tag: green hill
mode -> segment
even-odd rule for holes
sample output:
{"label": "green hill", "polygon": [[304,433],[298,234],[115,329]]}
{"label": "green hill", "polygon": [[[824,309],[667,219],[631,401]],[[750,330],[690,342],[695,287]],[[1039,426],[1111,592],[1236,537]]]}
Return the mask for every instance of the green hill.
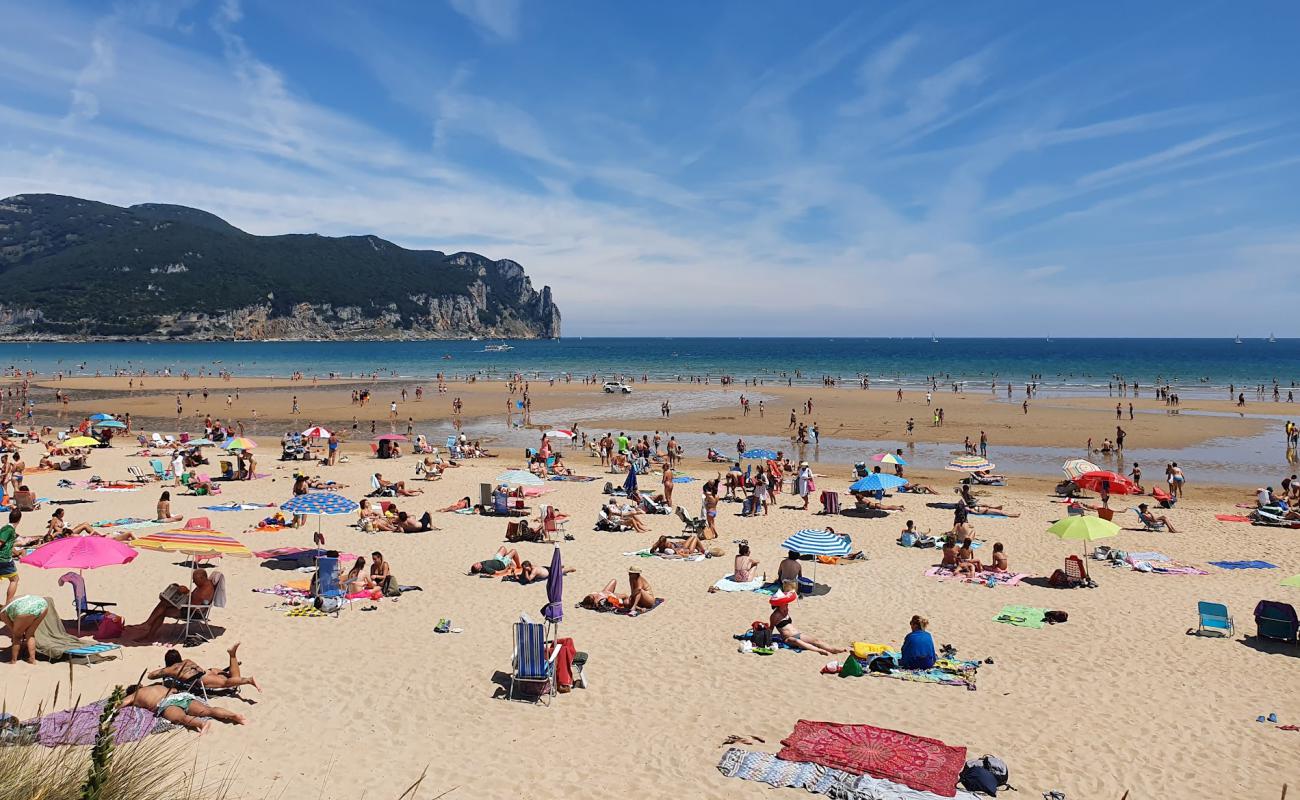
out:
{"label": "green hill", "polygon": [[6,290],[0,297],[0,336],[32,338],[47,336],[120,336],[259,339],[268,338],[354,338],[559,337],[561,319],[547,286],[537,292],[517,262],[494,261],[476,254],[409,250],[374,236],[328,237],[313,235],[254,236],[207,212],[183,206],[148,204],[126,208],[60,195],[18,195],[0,201],[0,277]]}

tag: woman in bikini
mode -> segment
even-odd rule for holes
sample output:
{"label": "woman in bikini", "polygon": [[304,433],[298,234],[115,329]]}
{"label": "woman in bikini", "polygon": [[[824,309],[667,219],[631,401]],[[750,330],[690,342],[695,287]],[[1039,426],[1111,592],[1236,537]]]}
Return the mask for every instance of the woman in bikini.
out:
{"label": "woman in bikini", "polygon": [[795,593],[796,585],[793,581],[784,581],[782,585],[782,593],[774,596],[770,602],[773,609],[769,621],[774,633],[782,637],[786,644],[797,649],[809,650],[824,655],[830,655],[845,652],[845,650],[828,645],[804,633],[793,625],[788,608],[797,596]]}
{"label": "woman in bikini", "polygon": [[672,541],[667,535],[662,535],[649,550],[656,555],[673,556],[685,558],[695,554],[707,554],[705,549],[697,536],[692,535],[680,543]]}
{"label": "woman in bikini", "polygon": [[178,522],[183,519],[183,515],[172,515],[170,504],[171,500],[169,491],[164,490],[161,494],[156,507],[156,515],[155,520],[161,522]]}
{"label": "woman in bikini", "polygon": [[388,563],[379,551],[372,552],[372,563],[370,567],[370,580],[374,587],[382,587],[385,581],[391,577],[391,570]]}
{"label": "woman in bikini", "polygon": [[183,691],[193,691],[201,689],[214,689],[221,690],[232,689],[245,685],[251,685],[260,692],[260,687],[254,677],[241,675],[240,663],[237,659],[237,653],[240,643],[236,643],[227,650],[229,661],[228,667],[203,669],[193,661],[183,658],[177,650],[169,649],[164,656],[165,667],[147,673],[147,677],[152,680],[169,680]]}
{"label": "woman in bikini", "polygon": [[579,604],[586,608],[594,610],[615,610],[624,608],[627,604],[627,596],[616,594],[616,579],[611,579],[602,590],[586,595]]}
{"label": "woman in bikini", "polygon": [[351,594],[375,588],[367,575],[365,558],[359,556],[345,578],[341,582],[341,587],[347,594]]}

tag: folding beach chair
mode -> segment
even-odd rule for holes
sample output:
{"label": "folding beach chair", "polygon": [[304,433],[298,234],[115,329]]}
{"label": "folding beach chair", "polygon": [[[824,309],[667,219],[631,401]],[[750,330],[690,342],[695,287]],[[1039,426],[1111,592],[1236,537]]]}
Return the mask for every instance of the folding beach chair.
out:
{"label": "folding beach chair", "polygon": [[150,482],[158,478],[153,475],[145,473],[141,468],[134,466],[128,466],[127,470],[133,482],[142,484]]}
{"label": "folding beach chair", "polygon": [[705,520],[701,518],[695,518],[689,517],[681,506],[676,506],[676,515],[684,524],[683,532],[693,534],[697,534],[704,530],[706,526]]}
{"label": "folding beach chair", "polygon": [[820,501],[822,505],[822,509],[821,514],[832,515],[836,515],[841,514],[838,493],[834,491],[823,491],[820,496]]}
{"label": "folding beach chair", "polygon": [[1225,604],[1203,601],[1198,601],[1198,615],[1199,619],[1197,632],[1198,636],[1204,632],[1212,632],[1220,636],[1232,636],[1235,632],[1234,624]]}
{"label": "folding beach chair", "polygon": [[514,637],[514,649],[508,699],[515,700],[516,684],[528,685],[535,690],[533,702],[547,704],[557,693],[555,674],[555,662],[560,648],[546,641],[544,625],[522,619],[513,625]]}
{"label": "folding beach chair", "polygon": [[567,524],[567,519],[561,519],[553,506],[549,505],[543,505],[540,510],[543,531],[550,540],[550,534],[558,533],[562,535],[566,532]]}
{"label": "folding beach chair", "polygon": [[159,433],[155,432],[151,434],[151,445],[157,447],[165,447],[166,443]]}
{"label": "folding beach chair", "polygon": [[186,646],[210,641],[216,636],[211,624],[211,609],[216,608],[224,608],[226,603],[225,577],[222,572],[214,570],[210,576],[214,586],[214,595],[210,604],[196,605],[186,604],[179,606],[184,624],[180,641]]}
{"label": "folding beach chair", "polygon": [[1254,610],[1254,615],[1257,627],[1257,635],[1262,638],[1266,638],[1297,643],[1300,626],[1295,608],[1289,604],[1278,601],[1260,600]]}
{"label": "folding beach chair", "polygon": [[150,465],[157,479],[162,480],[170,479],[174,477],[170,469],[159,459],[150,459]]}
{"label": "folding beach chair", "polygon": [[75,572],[67,572],[58,579],[58,585],[62,586],[66,584],[71,585],[74,596],[74,607],[77,617],[77,624],[78,636],[81,633],[83,622],[88,625],[97,625],[108,612],[108,607],[116,606],[114,602],[91,601],[87,600],[83,579],[81,575]]}
{"label": "folding beach chair", "polygon": [[1087,567],[1082,558],[1076,555],[1071,555],[1066,558],[1064,570],[1066,578],[1067,584],[1072,587],[1080,586],[1091,587],[1095,585],[1088,575]]}
{"label": "folding beach chair", "polygon": [[1134,507],[1133,511],[1137,515],[1144,530],[1156,532],[1164,532],[1167,528],[1163,523],[1155,522],[1151,522],[1144,518],[1140,510]]}
{"label": "folding beach chair", "polygon": [[341,573],[338,557],[320,556],[316,558],[316,573],[314,577],[314,596],[325,602],[317,602],[317,607],[330,611],[337,617],[342,609],[346,606],[346,593],[341,584]]}

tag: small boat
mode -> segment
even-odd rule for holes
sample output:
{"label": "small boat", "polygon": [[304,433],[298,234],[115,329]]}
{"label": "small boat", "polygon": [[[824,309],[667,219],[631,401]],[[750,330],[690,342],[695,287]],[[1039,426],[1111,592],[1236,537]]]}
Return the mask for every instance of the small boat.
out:
{"label": "small boat", "polygon": [[485,346],[482,352],[506,352],[514,349],[512,346],[504,343],[489,345]]}
{"label": "small boat", "polygon": [[442,360],[452,360],[453,356],[450,354],[446,354],[442,356]]}
{"label": "small boat", "polygon": [[938,343],[939,339],[932,334],[931,342],[934,343]]}
{"label": "small boat", "polygon": [[1276,343],[1277,340],[1272,332],[1271,331],[1268,340],[1267,338],[1268,343]]}
{"label": "small boat", "polygon": [[1234,343],[1238,345],[1242,344],[1244,342],[1243,341],[1238,334],[1234,339]]}

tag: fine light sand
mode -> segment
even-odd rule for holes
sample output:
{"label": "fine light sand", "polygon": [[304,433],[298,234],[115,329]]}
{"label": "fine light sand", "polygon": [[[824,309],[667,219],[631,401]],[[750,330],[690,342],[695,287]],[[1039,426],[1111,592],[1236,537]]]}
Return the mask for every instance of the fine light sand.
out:
{"label": "fine light sand", "polygon": [[[466,576],[466,568],[503,544],[504,519],[435,514],[441,532],[361,534],[344,517],[324,518],[329,546],[358,553],[382,550],[400,581],[425,588],[367,612],[352,606],[339,619],[289,618],[271,607],[277,598],[249,591],[295,575],[262,568],[257,560],[225,559],[231,603],[217,614],[223,635],[185,653],[206,666],[223,666],[227,646],[240,640],[245,673],[255,675],[266,691],[215,703],[248,715],[247,727],[214,726],[202,739],[181,731],[211,776],[230,773],[239,797],[395,798],[428,767],[419,797],[475,798],[647,797],[775,797],[764,785],[725,779],[714,769],[727,734],[760,735],[772,752],[800,718],[872,724],[929,736],[1006,759],[1024,798],[1055,788],[1077,798],[1239,797],[1277,797],[1283,782],[1300,780],[1300,736],[1254,720],[1275,711],[1282,723],[1300,723],[1296,649],[1256,643],[1250,612],[1260,598],[1300,601],[1280,580],[1300,571],[1295,532],[1217,522],[1245,493],[1196,487],[1170,516],[1179,534],[1124,532],[1110,543],[1129,550],[1158,550],[1184,563],[1263,558],[1281,569],[1186,576],[1149,575],[1090,563],[1099,589],[1061,590],[1029,585],[991,589],[938,581],[922,574],[938,556],[892,543],[906,518],[936,533],[950,528],[951,513],[925,504],[949,499],[954,475],[922,463],[915,472],[946,494],[901,498],[907,509],[883,519],[827,518],[781,507],[758,519],[737,518],[738,505],[724,503],[718,521],[726,557],[690,564],[623,556],[681,528],[673,517],[648,517],[653,534],[592,532],[605,478],[593,458],[573,453],[569,466],[602,479],[591,483],[551,483],[545,499],[572,515],[563,558],[578,571],[567,577],[564,633],[590,654],[589,687],[558,697],[550,709],[492,699],[511,664],[511,622],[524,612],[537,617],[546,589]],[[830,521],[871,556],[865,563],[817,568],[830,594],[796,603],[792,616],[803,631],[843,646],[855,640],[899,643],[912,613],[928,615],[937,642],[955,645],[960,657],[995,660],[980,670],[978,691],[873,678],[845,680],[818,674],[827,659],[813,654],[740,655],[732,637],[769,613],[764,597],[705,591],[732,568],[733,539],[747,538],[763,568],[774,573],[787,534]],[[71,672],[63,666],[0,663],[5,710],[26,718],[55,695],[93,700],[162,663],[162,645],[127,647],[120,659]],[[1044,577],[1080,548],[1042,532],[1063,510],[1049,499],[1049,482],[1015,479],[1010,487],[987,489],[989,499],[1024,514],[1018,519],[974,518],[978,539],[1005,543],[1013,569]],[[70,523],[152,514],[160,486],[125,494],[54,488],[58,477],[125,477],[127,465],[146,465],[123,445],[95,453],[88,472],[31,474],[27,482],[43,497],[95,501],[66,507]],[[85,573],[91,598],[115,600],[128,623],[141,621],[166,583],[187,578],[180,557],[143,551],[133,564]],[[626,591],[626,568],[636,562],[666,605],[635,620],[573,609],[577,599],[615,577]],[[254,549],[310,544],[315,526],[276,533],[244,532],[267,512],[207,513],[196,509],[215,500],[176,494],[172,508],[187,517],[201,515]],[[523,458],[511,453],[463,466],[398,506],[417,513],[451,503]],[[227,485],[216,501],[285,501],[295,465],[274,462],[278,447],[265,438],[258,467],[272,477]],[[343,493],[359,499],[376,468],[390,478],[412,478],[414,459],[378,462],[355,450],[347,464],[310,470],[350,485]],[[1239,631],[1230,641],[1188,636],[1198,598],[1228,603]],[[992,621],[1004,603],[1068,610],[1066,625],[1026,631]],[[65,619],[71,613],[70,590],[55,585],[60,572],[21,566],[21,592],[54,596]],[[819,488],[846,489],[847,468],[818,464]],[[677,485],[677,503],[696,511],[701,483]],[[24,516],[20,534],[39,534],[52,506]],[[524,558],[547,563],[550,545],[516,544]],[[434,635],[438,618],[448,616],[463,634]],[[685,474],[711,476],[712,467],[689,461]]]}

